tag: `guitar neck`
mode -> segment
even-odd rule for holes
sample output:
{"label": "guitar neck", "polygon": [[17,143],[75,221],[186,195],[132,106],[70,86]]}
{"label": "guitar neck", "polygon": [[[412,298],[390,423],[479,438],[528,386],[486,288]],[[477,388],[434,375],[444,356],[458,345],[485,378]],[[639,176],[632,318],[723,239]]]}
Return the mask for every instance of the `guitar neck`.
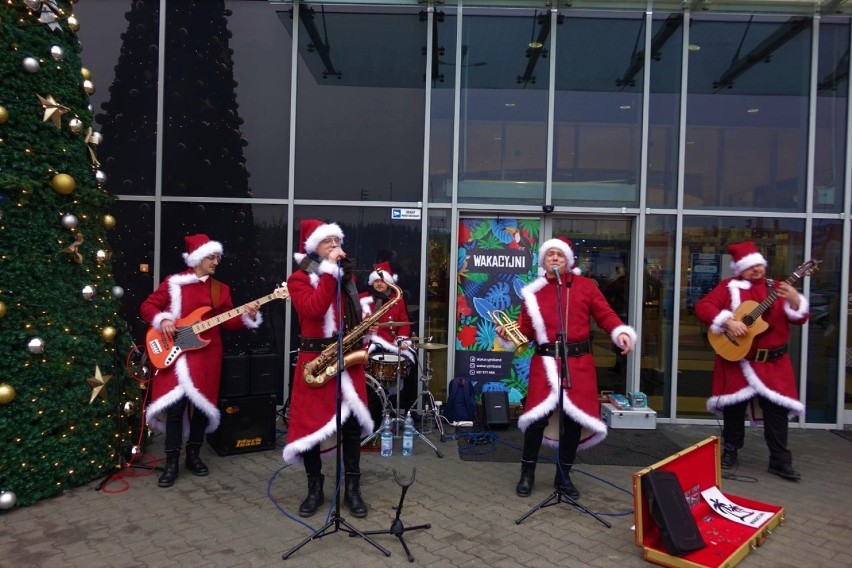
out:
{"label": "guitar neck", "polygon": [[233,318],[246,312],[249,305],[256,303],[262,305],[276,299],[276,295],[272,293],[255,300],[203,321],[198,322],[191,327],[195,334],[201,333],[209,329],[219,325]]}
{"label": "guitar neck", "polygon": [[[761,316],[772,304],[778,296],[776,289],[772,289],[768,294],[766,299],[764,300],[753,310],[752,315],[756,318]],[[786,283],[791,285],[800,279],[799,273],[794,273],[785,280]]]}

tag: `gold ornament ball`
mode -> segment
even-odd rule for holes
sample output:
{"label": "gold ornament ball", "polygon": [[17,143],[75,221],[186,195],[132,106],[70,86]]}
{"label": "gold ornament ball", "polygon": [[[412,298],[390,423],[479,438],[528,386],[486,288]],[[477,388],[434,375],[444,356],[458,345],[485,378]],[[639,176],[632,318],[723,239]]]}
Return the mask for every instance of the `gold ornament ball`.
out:
{"label": "gold ornament ball", "polygon": [[5,302],[0,301],[0,318],[4,317],[6,315],[7,307],[5,303]]}
{"label": "gold ornament ball", "polygon": [[79,30],[80,26],[79,20],[76,17],[72,15],[67,18],[67,22],[68,26],[71,30],[71,31],[76,32]]}
{"label": "gold ornament ball", "polygon": [[105,229],[110,230],[114,229],[116,225],[116,221],[115,217],[109,214],[105,214],[102,221]]}
{"label": "gold ornament ball", "polygon": [[75,134],[79,134],[83,129],[83,123],[80,119],[75,117],[75,118],[70,119],[68,123],[68,127],[71,132]]}
{"label": "gold ornament ball", "polygon": [[5,107],[1,106],[0,107],[0,124],[2,124],[6,123],[9,117],[9,115],[8,111]]}
{"label": "gold ornament ball", "polygon": [[82,66],[81,70],[81,74],[84,80],[90,80],[92,76],[91,71],[87,68]]}
{"label": "gold ornament ball", "polygon": [[12,385],[5,383],[0,383],[0,405],[5,405],[11,403],[15,398],[16,394],[16,390]]}
{"label": "gold ornament ball", "polygon": [[74,178],[67,174],[61,173],[54,176],[51,181],[51,187],[58,193],[62,195],[68,195],[74,191],[76,183]]}
{"label": "gold ornament ball", "polygon": [[96,91],[94,83],[90,80],[84,80],[83,83],[83,89],[86,93],[86,94],[90,96]]}
{"label": "gold ornament ball", "polygon": [[117,331],[114,327],[110,326],[106,326],[101,330],[100,335],[103,340],[108,343],[113,341],[117,335]]}

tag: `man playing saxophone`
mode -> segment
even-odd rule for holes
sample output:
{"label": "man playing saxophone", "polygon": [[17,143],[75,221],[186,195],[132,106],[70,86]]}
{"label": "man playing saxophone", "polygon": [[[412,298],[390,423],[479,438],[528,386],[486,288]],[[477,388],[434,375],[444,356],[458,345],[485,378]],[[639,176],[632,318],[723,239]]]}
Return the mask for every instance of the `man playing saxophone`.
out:
{"label": "man playing saxophone", "polygon": [[[361,323],[361,310],[353,276],[352,264],[342,249],[343,233],[338,224],[309,219],[300,222],[300,252],[294,255],[298,267],[288,279],[287,284],[300,327],[300,349],[294,374],[290,410],[288,437],[282,456],[288,464],[303,462],[308,480],[308,494],[298,510],[301,517],[311,517],[324,501],[321,444],[337,435],[336,404],[337,387],[334,378],[319,385],[306,383],[304,368],[337,342],[338,334],[346,335]],[[341,426],[343,463],[345,475],[344,504],[356,518],[367,516],[368,508],[360,494],[360,439],[373,431],[374,424],[367,406],[365,370],[362,362],[356,362],[341,370]],[[316,369],[314,373],[323,374],[325,369]],[[338,329],[342,314],[343,329]],[[338,298],[338,278],[340,282],[340,298]]]}

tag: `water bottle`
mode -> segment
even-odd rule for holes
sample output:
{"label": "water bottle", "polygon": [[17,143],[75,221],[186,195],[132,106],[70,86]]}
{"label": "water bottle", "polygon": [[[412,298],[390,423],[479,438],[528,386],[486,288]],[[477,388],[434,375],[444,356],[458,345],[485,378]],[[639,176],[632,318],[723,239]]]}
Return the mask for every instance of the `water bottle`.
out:
{"label": "water bottle", "polygon": [[381,437],[381,456],[386,457],[392,456],[393,452],[393,437],[391,421],[389,413],[385,413],[385,416],[382,425],[380,437]]}
{"label": "water bottle", "polygon": [[408,456],[412,455],[413,451],[414,426],[412,417],[410,411],[406,415],[404,426],[402,440],[402,450],[403,456]]}

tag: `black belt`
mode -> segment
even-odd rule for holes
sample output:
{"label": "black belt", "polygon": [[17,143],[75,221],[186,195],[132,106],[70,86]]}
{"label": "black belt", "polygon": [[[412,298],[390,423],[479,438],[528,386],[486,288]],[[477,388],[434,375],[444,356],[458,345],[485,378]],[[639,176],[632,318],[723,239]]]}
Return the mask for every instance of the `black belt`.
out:
{"label": "black belt", "polygon": [[[583,341],[565,344],[566,351],[568,357],[576,357],[591,353],[591,344],[589,339]],[[535,349],[536,354],[544,356],[557,357],[557,343],[546,343],[537,345]]]}
{"label": "black belt", "polygon": [[788,350],[788,346],[786,344],[773,349],[758,349],[749,356],[745,357],[750,361],[759,362],[771,362],[781,358],[782,356],[786,354]]}
{"label": "black belt", "polygon": [[337,335],[329,338],[317,338],[299,337],[300,343],[299,347],[301,351],[308,352],[322,352],[327,347],[337,342]]}

